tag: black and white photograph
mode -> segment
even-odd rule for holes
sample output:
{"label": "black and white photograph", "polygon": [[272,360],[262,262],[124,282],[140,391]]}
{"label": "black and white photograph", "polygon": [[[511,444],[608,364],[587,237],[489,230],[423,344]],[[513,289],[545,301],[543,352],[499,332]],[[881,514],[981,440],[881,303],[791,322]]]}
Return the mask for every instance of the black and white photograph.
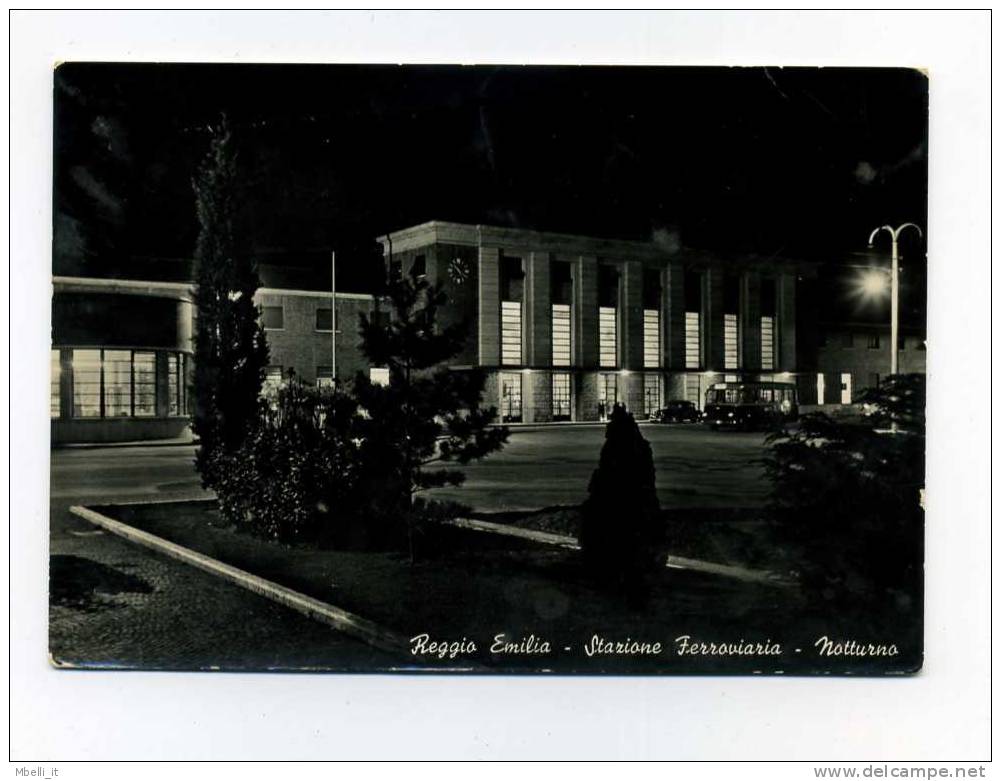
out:
{"label": "black and white photograph", "polygon": [[55,667],[170,670],[666,675],[908,675],[923,663],[925,420],[927,338],[929,74],[917,68],[208,64],[69,61],[53,70],[53,203],[50,419],[49,655]]}

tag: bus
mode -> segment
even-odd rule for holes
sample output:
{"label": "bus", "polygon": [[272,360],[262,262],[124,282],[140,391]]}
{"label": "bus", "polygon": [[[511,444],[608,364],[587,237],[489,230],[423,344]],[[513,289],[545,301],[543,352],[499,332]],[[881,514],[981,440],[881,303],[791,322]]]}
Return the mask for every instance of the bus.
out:
{"label": "bus", "polygon": [[729,428],[750,430],[772,428],[798,417],[798,396],[796,384],[787,382],[739,381],[714,383],[706,392],[703,422],[717,429]]}

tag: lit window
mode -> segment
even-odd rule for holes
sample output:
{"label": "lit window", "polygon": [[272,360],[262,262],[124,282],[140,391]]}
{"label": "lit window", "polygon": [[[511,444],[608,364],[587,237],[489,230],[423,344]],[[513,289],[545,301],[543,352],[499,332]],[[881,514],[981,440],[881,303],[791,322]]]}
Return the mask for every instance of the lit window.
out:
{"label": "lit window", "polygon": [[571,323],[570,304],[552,304],[552,348],[553,352],[552,359],[553,366],[571,366]]}
{"label": "lit window", "polygon": [[696,369],[701,366],[701,332],[700,313],[696,311],[690,311],[685,313],[685,368]]}
{"label": "lit window", "polygon": [[649,418],[655,412],[661,408],[662,386],[662,377],[659,375],[648,375],[644,377],[644,415]]}
{"label": "lit window", "polygon": [[567,421],[571,419],[571,375],[568,373],[554,373],[552,376],[552,416],[554,421]]}
{"label": "lit window", "polygon": [[816,382],[817,400],[817,404],[821,406],[825,404],[825,377],[823,373],[818,373]]}
{"label": "lit window", "polygon": [[316,368],[316,387],[323,388],[333,387],[333,380],[332,365],[318,365]]}
{"label": "lit window", "polygon": [[598,391],[599,417],[603,420],[607,418],[618,399],[618,373],[602,373],[598,375],[599,383]]}
{"label": "lit window", "polygon": [[60,350],[50,350],[51,359],[50,370],[50,418],[56,418],[60,417],[61,406],[60,387],[61,366],[60,361]]}
{"label": "lit window", "polygon": [[644,310],[644,368],[660,368],[660,325],[659,310]]}
{"label": "lit window", "polygon": [[73,350],[72,357],[73,405],[73,417],[101,417],[101,350]]}
{"label": "lit window", "polygon": [[172,353],[167,356],[168,360],[168,416],[180,416],[185,414],[185,389],[184,354]]}
{"label": "lit window", "polygon": [[522,361],[522,320],[521,303],[517,301],[502,301],[501,320],[501,363],[505,365],[520,365]]}
{"label": "lit window", "polygon": [[283,370],[281,365],[276,366],[267,366],[265,372],[265,377],[263,385],[262,392],[267,395],[271,395],[277,392],[282,383],[283,375]]}
{"label": "lit window", "polygon": [[316,315],[315,330],[322,332],[331,332],[333,325],[332,308],[328,307],[318,307],[316,311]]}
{"label": "lit window", "polygon": [[126,350],[105,350],[103,358],[104,380],[104,417],[127,417],[132,413],[131,352]]}
{"label": "lit window", "polygon": [[734,369],[738,368],[739,359],[738,336],[738,319],[736,314],[724,314],[724,369]]}
{"label": "lit window", "polygon": [[133,357],[134,407],[134,414],[138,417],[148,417],[156,415],[156,354],[152,352],[134,352]]}
{"label": "lit window", "polygon": [[618,364],[617,347],[617,310],[613,307],[599,307],[599,365],[603,367],[613,367]]}
{"label": "lit window", "polygon": [[522,373],[501,373],[501,410],[502,422],[506,423],[513,422],[522,422]]}
{"label": "lit window", "polygon": [[847,405],[852,403],[852,373],[841,373],[841,405]]}
{"label": "lit window", "polygon": [[771,370],[775,368],[774,318],[769,316],[763,316],[761,319],[761,368],[765,370]]}
{"label": "lit window", "polygon": [[370,370],[370,382],[374,385],[388,386],[390,383],[390,377],[389,368],[385,367],[372,367]]}
{"label": "lit window", "polygon": [[262,306],[261,320],[263,328],[267,330],[282,330],[284,327],[284,307],[280,306]]}

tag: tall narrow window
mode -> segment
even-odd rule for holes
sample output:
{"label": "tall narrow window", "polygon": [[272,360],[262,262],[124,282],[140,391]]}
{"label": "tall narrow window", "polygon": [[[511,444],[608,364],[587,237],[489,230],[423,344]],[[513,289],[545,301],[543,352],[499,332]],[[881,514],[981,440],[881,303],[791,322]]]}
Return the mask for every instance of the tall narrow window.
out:
{"label": "tall narrow window", "polygon": [[50,418],[56,418],[60,417],[61,409],[60,381],[61,374],[60,350],[50,350],[51,359],[50,368]]}
{"label": "tall narrow window", "polygon": [[696,311],[690,311],[685,313],[685,367],[691,369],[698,369],[701,365],[701,319],[700,312]]}
{"label": "tall narrow window", "polygon": [[611,411],[614,406],[618,401],[618,373],[602,373],[598,375],[599,383],[598,393],[599,411],[599,417],[606,420]]}
{"label": "tall narrow window", "polygon": [[738,344],[738,319],[736,314],[724,314],[724,369],[734,369],[738,368],[739,353]]}
{"label": "tall narrow window", "polygon": [[655,309],[646,309],[644,313],[644,368],[659,368],[661,364],[660,357],[661,353],[660,322],[659,311]]}
{"label": "tall narrow window", "polygon": [[852,373],[841,373],[841,404],[846,405],[852,403],[853,390],[852,385]]}
{"label": "tall narrow window", "polygon": [[661,408],[662,388],[662,377],[659,375],[646,375],[644,378],[644,414],[648,418],[655,412]]}
{"label": "tall narrow window", "polygon": [[502,422],[506,423],[522,421],[522,373],[506,372],[501,374],[501,410]]}
{"label": "tall narrow window", "polygon": [[571,309],[569,304],[552,304],[552,366],[571,366]]}
{"label": "tall narrow window", "polygon": [[817,402],[818,406],[824,405],[825,401],[825,375],[822,373],[818,373],[816,382]]}
{"label": "tall narrow window", "polygon": [[183,366],[184,356],[179,353],[172,353],[167,356],[168,360],[168,391],[167,404],[169,416],[180,416],[185,414],[185,405],[184,401],[185,391],[185,383]]}
{"label": "tall narrow window", "polygon": [[564,372],[559,372],[552,375],[552,417],[554,421],[569,421],[571,418],[571,374]]}
{"label": "tall narrow window", "polygon": [[73,350],[72,357],[73,409],[73,417],[101,417],[101,350]]}
{"label": "tall narrow window", "polygon": [[614,367],[618,365],[617,344],[617,310],[612,307],[599,307],[599,366],[604,367]]}
{"label": "tall narrow window", "polygon": [[156,415],[156,354],[152,352],[134,352],[133,358],[134,413],[138,417],[150,417]]}
{"label": "tall narrow window", "polygon": [[520,301],[502,301],[501,316],[501,361],[503,365],[520,365],[522,361],[522,309]]}
{"label": "tall narrow window", "polygon": [[775,367],[775,349],[774,318],[771,316],[761,316],[761,368],[764,370],[773,370]]}
{"label": "tall narrow window", "polygon": [[724,364],[724,369],[734,370],[739,368],[741,356],[739,325],[740,301],[740,281],[738,277],[733,275],[726,275],[723,280],[723,298]]}
{"label": "tall narrow window", "polygon": [[131,352],[127,350],[105,350],[103,357],[104,379],[104,417],[126,417],[131,415],[132,409],[132,395]]}
{"label": "tall narrow window", "polygon": [[702,367],[703,363],[702,338],[703,284],[703,274],[696,271],[687,271],[684,275],[683,293],[685,302],[685,369],[697,369]]}

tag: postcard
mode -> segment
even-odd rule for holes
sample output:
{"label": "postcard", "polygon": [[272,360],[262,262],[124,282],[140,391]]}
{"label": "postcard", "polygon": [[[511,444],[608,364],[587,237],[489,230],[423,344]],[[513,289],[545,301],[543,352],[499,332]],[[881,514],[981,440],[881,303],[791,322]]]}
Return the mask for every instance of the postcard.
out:
{"label": "postcard", "polygon": [[928,74],[904,68],[191,64],[68,62],[54,69],[49,658],[61,668],[509,674],[772,675],[902,675],[920,671],[923,658],[925,394],[927,320]]}

